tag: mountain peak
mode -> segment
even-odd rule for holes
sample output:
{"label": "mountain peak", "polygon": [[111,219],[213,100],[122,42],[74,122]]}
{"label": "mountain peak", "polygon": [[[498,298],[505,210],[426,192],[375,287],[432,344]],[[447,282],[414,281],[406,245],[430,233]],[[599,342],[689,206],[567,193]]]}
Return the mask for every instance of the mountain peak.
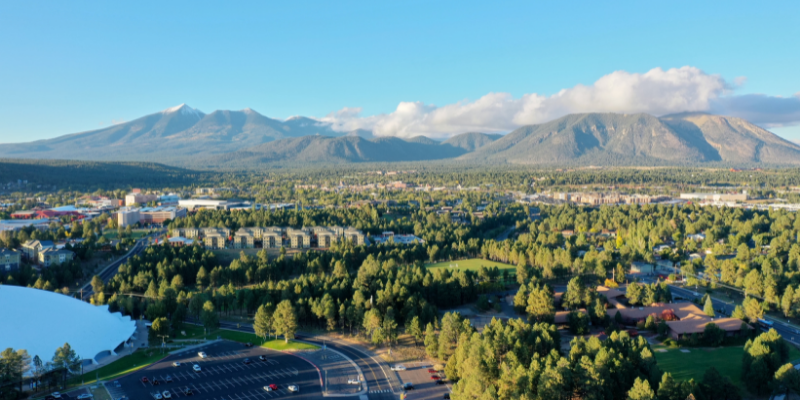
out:
{"label": "mountain peak", "polygon": [[205,114],[200,111],[190,107],[184,103],[173,107],[171,107],[166,109],[162,111],[163,114],[167,114],[179,112],[184,115],[197,115],[201,116]]}

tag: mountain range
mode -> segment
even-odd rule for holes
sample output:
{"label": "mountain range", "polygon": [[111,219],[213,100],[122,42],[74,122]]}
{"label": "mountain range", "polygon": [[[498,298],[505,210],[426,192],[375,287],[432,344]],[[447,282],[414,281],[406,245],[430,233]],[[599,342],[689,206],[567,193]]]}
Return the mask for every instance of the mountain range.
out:
{"label": "mountain range", "polygon": [[26,143],[0,144],[0,157],[16,158],[94,160],[99,161],[153,161],[170,165],[212,169],[217,168],[253,169],[266,164],[302,164],[447,160],[471,163],[503,163],[545,165],[636,165],[722,163],[734,165],[751,164],[800,165],[800,146],[742,119],[701,113],[684,113],[657,117],[646,114],[591,113],[570,115],[545,123],[521,127],[505,135],[470,132],[454,136],[442,142],[422,136],[404,139],[393,137],[374,137],[371,131],[340,132],[333,129],[330,123],[303,117],[294,117],[283,121],[266,117],[250,109],[238,111],[219,110],[206,114],[185,104],[106,128]]}

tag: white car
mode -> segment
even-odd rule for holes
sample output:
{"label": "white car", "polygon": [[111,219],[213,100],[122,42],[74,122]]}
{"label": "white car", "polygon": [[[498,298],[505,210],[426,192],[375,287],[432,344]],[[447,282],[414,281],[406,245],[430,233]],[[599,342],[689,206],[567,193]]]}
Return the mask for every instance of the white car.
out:
{"label": "white car", "polygon": [[393,371],[405,371],[406,369],[406,367],[402,365],[395,365],[391,367],[392,372]]}
{"label": "white car", "polygon": [[163,398],[162,394],[161,394],[157,392],[152,395],[155,400],[162,400]]}
{"label": "white car", "polygon": [[171,399],[171,397],[172,397],[170,392],[165,390],[163,393],[163,398],[166,399]]}
{"label": "white car", "polygon": [[207,358],[207,354],[204,352],[199,352],[197,353],[200,358]]}
{"label": "white car", "polygon": [[77,395],[77,399],[88,399],[93,397],[93,395],[88,393],[85,393],[78,396]]}
{"label": "white car", "polygon": [[359,379],[348,379],[348,384],[352,384],[355,385],[361,384],[360,383]]}
{"label": "white car", "polygon": [[176,361],[177,362],[173,362],[172,365],[175,367],[180,367],[181,365],[181,363]]}
{"label": "white car", "polygon": [[193,370],[196,372],[200,372],[201,370],[201,369],[200,365],[196,364],[193,366]]}
{"label": "white car", "polygon": [[289,391],[292,392],[299,392],[299,386],[293,385],[289,385],[288,388]]}
{"label": "white car", "polygon": [[54,398],[59,399],[63,397],[61,395],[60,392],[53,392],[52,395]]}

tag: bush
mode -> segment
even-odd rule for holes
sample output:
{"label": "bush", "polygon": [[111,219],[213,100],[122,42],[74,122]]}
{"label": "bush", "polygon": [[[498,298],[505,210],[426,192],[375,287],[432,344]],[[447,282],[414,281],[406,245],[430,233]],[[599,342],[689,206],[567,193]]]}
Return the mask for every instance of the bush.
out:
{"label": "bush", "polygon": [[638,321],[636,324],[636,328],[642,330],[640,329],[645,329],[646,322],[644,321]]}

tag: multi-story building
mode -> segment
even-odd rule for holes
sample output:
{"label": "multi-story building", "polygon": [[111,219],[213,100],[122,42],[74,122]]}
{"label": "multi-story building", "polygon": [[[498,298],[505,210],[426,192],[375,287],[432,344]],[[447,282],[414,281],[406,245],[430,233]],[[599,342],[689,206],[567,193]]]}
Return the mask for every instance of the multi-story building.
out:
{"label": "multi-story building", "polygon": [[310,248],[311,236],[308,229],[293,229],[289,228],[286,233],[289,239],[291,248]]}
{"label": "multi-story building", "polygon": [[204,236],[203,239],[204,246],[208,249],[220,249],[225,248],[226,241],[225,237],[220,235],[217,233],[211,233],[211,234]]}
{"label": "multi-story building", "polygon": [[324,248],[332,247],[330,246],[337,240],[339,236],[334,232],[330,230],[319,229],[315,229],[317,240],[317,247]]}
{"label": "multi-story building", "polygon": [[283,246],[283,240],[282,235],[280,231],[269,230],[265,230],[262,234],[262,248],[277,248]]}
{"label": "multi-story building", "polygon": [[12,249],[0,248],[0,274],[6,273],[10,273],[18,270],[20,265],[21,259],[21,255],[19,251]]}
{"label": "multi-story building", "polygon": [[116,213],[117,223],[118,226],[123,228],[127,226],[139,223],[141,218],[139,209],[123,209],[125,210],[120,210]]}
{"label": "multi-story building", "polygon": [[234,248],[238,249],[249,248],[255,248],[255,236],[251,233],[247,231],[243,231],[240,229],[234,237]]}
{"label": "multi-story building", "polygon": [[50,248],[42,251],[38,253],[38,260],[41,266],[47,267],[55,265],[59,265],[67,261],[71,261],[74,257],[75,253],[69,250],[61,249]]}
{"label": "multi-story building", "polygon": [[357,245],[365,245],[365,236],[362,231],[351,228],[349,228],[344,231],[343,235],[346,240],[348,240]]}
{"label": "multi-story building", "polygon": [[126,194],[125,203],[126,206],[143,205],[157,200],[159,196],[152,194],[135,193],[131,193],[127,195]]}
{"label": "multi-story building", "polygon": [[43,251],[56,248],[52,241],[29,240],[22,245],[22,251],[25,256],[28,260],[35,261],[39,260],[39,253],[43,252]]}
{"label": "multi-story building", "polygon": [[161,206],[157,207],[153,207],[143,208],[139,211],[140,215],[140,223],[145,224],[157,223],[159,224],[169,220],[174,220],[174,219],[186,216],[187,212],[185,208],[170,206]]}

